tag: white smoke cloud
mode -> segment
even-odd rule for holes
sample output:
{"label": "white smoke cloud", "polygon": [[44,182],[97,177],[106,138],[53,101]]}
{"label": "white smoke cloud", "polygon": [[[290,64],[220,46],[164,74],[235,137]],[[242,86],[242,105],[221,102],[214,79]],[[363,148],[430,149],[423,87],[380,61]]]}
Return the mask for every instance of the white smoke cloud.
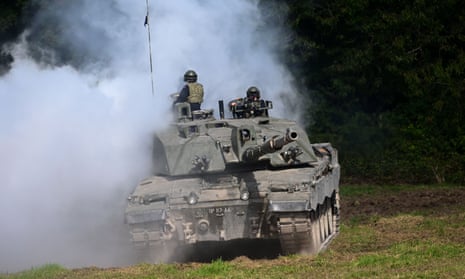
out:
{"label": "white smoke cloud", "polygon": [[12,70],[0,79],[0,272],[9,272],[53,262],[72,267],[92,265],[109,266],[132,263],[123,217],[126,196],[140,179],[150,174],[151,136],[154,130],[166,124],[171,103],[168,95],[180,89],[183,73],[189,68],[197,72],[206,92],[204,108],[216,108],[217,99],[229,100],[244,95],[250,85],[257,85],[265,98],[273,100],[275,105],[274,115],[285,114],[278,97],[283,95],[292,96],[291,78],[283,66],[276,61],[271,48],[279,38],[270,38],[258,32],[263,24],[256,1],[241,0],[231,1],[201,0],[151,1],[150,17],[155,89],[155,96],[151,94],[147,32],[143,25],[146,10],[145,1],[122,0],[118,1],[102,1],[80,0],[68,6],[58,1],[43,11],[43,16],[55,12],[68,28],[67,42],[103,59],[89,62],[79,71],[69,66],[53,67],[36,64],[25,53],[26,42],[16,45],[15,60]]}

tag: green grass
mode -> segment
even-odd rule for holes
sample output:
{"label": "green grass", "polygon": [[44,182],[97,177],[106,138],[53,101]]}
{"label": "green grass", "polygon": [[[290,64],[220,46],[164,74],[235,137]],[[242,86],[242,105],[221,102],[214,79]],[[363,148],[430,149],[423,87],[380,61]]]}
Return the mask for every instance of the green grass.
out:
{"label": "green grass", "polygon": [[65,278],[69,275],[72,275],[72,271],[68,270],[61,266],[56,264],[48,264],[43,266],[11,275],[0,275],[0,278],[7,278],[30,279],[38,279],[59,278]]}
{"label": "green grass", "polygon": [[311,278],[447,278],[461,278],[465,272],[465,268],[462,260],[465,255],[465,246],[456,244],[443,244],[427,241],[411,241],[393,245],[389,249],[368,252],[350,251],[341,252],[331,249],[316,257],[299,256],[292,258],[285,257],[262,264],[252,266],[248,263],[242,263],[215,261],[210,264],[179,266],[173,269],[173,265],[138,265],[123,269],[100,269],[96,268],[73,270],[67,270],[58,266],[51,268],[47,266],[17,274],[0,276],[0,278],[126,278]]}
{"label": "green grass", "polygon": [[[91,278],[251,278],[423,278],[465,278],[465,265],[463,261],[465,257],[465,204],[458,203],[453,206],[433,208],[428,210],[415,210],[394,215],[378,215],[360,220],[355,217],[347,220],[342,220],[340,233],[327,250],[316,256],[307,256],[293,255],[270,260],[251,260],[243,257],[232,261],[215,260],[209,264],[192,263],[182,264],[161,264],[157,265],[141,264],[129,267],[104,269],[94,267],[71,270],[52,264],[18,273],[0,275],[0,279],[27,278]],[[378,186],[363,186],[350,185],[344,190],[348,197],[356,200],[357,194],[370,192],[370,195],[393,195],[402,196],[402,191],[428,189],[456,189],[452,186],[395,186],[382,189]]]}
{"label": "green grass", "polygon": [[203,265],[197,269],[194,270],[190,273],[188,275],[193,277],[194,278],[213,278],[217,277],[222,278],[227,278],[228,276],[233,270],[234,269],[232,265],[228,263],[224,262],[220,259],[217,260],[212,262],[211,264],[207,265]]}

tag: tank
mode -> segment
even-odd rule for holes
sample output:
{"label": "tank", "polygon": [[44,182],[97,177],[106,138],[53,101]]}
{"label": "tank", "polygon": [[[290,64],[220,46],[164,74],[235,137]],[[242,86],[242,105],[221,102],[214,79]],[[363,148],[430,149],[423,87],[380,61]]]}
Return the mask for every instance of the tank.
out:
{"label": "tank", "polygon": [[180,103],[175,106],[175,119],[169,127],[155,135],[153,145],[154,175],[141,181],[129,197],[125,217],[133,244],[153,254],[204,242],[225,242],[238,239],[257,240],[269,239],[279,240],[281,250],[279,254],[315,254],[323,250],[338,233],[340,212],[339,197],[340,166],[338,162],[337,151],[328,143],[311,143],[305,131],[293,121],[270,117],[269,113],[273,106],[271,101],[260,101],[254,104],[247,103],[244,99],[235,99],[228,103],[231,117],[225,119],[223,101],[219,101],[219,118],[215,118],[212,110],[191,111],[188,103]]}

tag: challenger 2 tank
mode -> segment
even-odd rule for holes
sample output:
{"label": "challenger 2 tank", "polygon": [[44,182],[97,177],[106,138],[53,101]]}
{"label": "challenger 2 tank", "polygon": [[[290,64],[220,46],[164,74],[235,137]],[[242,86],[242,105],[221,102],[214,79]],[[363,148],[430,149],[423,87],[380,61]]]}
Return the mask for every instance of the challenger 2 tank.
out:
{"label": "challenger 2 tank", "polygon": [[296,253],[315,254],[324,249],[339,231],[339,187],[340,167],[338,163],[337,152],[329,143],[310,143],[307,134],[293,121],[270,117],[269,112],[272,108],[272,102],[260,100],[256,103],[248,103],[243,99],[235,99],[228,103],[232,118],[225,118],[223,101],[219,101],[219,119],[213,117],[213,110],[191,111],[188,103],[176,104],[175,121],[166,129],[155,134],[153,146],[154,175],[141,181],[129,197],[125,215],[133,244],[155,255],[163,250],[207,242],[222,242],[239,239],[260,240],[280,239],[281,254],[292,254]]}

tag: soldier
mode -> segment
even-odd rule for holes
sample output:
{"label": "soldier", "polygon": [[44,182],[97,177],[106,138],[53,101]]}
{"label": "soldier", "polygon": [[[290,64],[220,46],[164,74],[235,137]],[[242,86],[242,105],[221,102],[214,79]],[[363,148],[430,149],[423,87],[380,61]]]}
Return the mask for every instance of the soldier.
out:
{"label": "soldier", "polygon": [[186,102],[190,103],[191,111],[200,110],[201,103],[203,102],[203,96],[204,94],[203,85],[197,82],[197,76],[196,72],[192,70],[188,70],[184,75],[184,80],[186,84],[182,89],[177,99],[174,103]]}
{"label": "soldier", "polygon": [[261,116],[265,114],[266,114],[266,104],[264,100],[260,99],[260,92],[258,88],[254,86],[252,86],[248,88],[246,97],[244,101],[244,107],[246,112],[244,116],[247,118],[257,116]]}

